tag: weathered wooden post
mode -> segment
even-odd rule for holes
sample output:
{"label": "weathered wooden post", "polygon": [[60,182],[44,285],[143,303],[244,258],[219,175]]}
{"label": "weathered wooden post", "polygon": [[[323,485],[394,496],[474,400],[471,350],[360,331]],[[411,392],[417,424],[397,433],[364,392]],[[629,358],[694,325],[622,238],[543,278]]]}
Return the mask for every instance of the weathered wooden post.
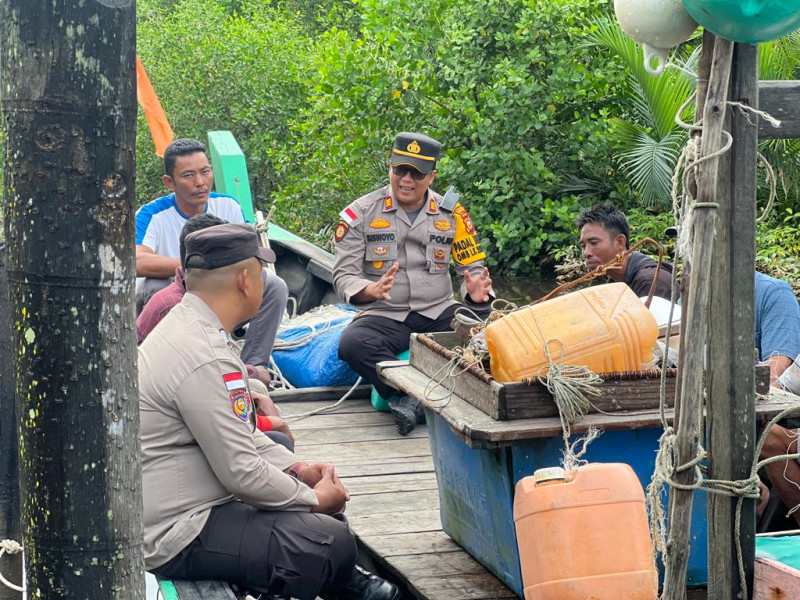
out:
{"label": "weathered wooden post", "polygon": [[144,598],[141,485],[133,294],[134,276],[135,6],[133,0],[3,0],[0,4],[0,93],[6,136],[4,163],[9,286],[13,303],[12,322],[20,456],[21,509],[28,598],[68,599]]}
{"label": "weathered wooden post", "polygon": [[[10,318],[11,309],[6,268],[7,247],[0,233],[0,540],[6,539],[21,542],[19,502],[19,480],[17,430],[12,362],[13,358]],[[17,585],[22,581],[22,554],[12,555],[5,553],[0,563],[0,571],[7,580]],[[0,583],[0,600],[19,600],[20,593]]]}
{"label": "weathered wooden post", "polygon": [[[720,158],[717,197],[720,206],[712,259],[713,277],[711,281],[710,332],[713,349],[709,354],[709,371],[707,401],[707,420],[708,476],[713,479],[740,480],[750,476],[757,434],[755,421],[754,330],[754,289],[756,178],[758,131],[758,117],[733,107],[729,112],[729,130],[734,139],[731,151]],[[738,597],[742,590],[739,573],[734,522],[737,498],[710,494],[708,504],[708,541],[709,561],[708,600],[727,600]],[[734,49],[729,97],[731,101],[758,108],[758,71],[756,46],[736,43]],[[744,499],[740,535],[748,591],[752,594],[755,545],[755,527],[754,500]]]}
{"label": "weathered wooden post", "polygon": [[[683,369],[680,375],[681,396],[680,419],[677,430],[677,461],[680,466],[695,458],[702,428],[701,413],[703,398],[703,369],[706,343],[708,339],[707,316],[713,246],[713,237],[716,219],[714,208],[718,167],[718,158],[714,156],[698,167],[698,200],[694,208],[694,237],[688,298],[684,301],[684,308],[687,312],[686,330],[681,333],[692,341],[687,348]],[[667,545],[667,562],[663,597],[667,600],[681,600],[685,595],[685,586],[688,558],[693,492],[673,488],[669,519],[669,539]],[[726,107],[733,43],[721,38],[716,38],[704,112],[701,156],[714,155],[721,147],[721,133]],[[691,484],[694,478],[693,469],[676,474],[675,479],[680,484]]]}

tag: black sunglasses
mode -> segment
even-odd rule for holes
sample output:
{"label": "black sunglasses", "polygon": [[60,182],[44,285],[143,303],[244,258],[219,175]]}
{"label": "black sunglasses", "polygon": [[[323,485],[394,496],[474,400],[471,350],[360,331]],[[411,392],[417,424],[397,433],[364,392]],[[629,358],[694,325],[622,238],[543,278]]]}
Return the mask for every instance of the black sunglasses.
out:
{"label": "black sunglasses", "polygon": [[408,166],[403,165],[399,166],[392,166],[392,170],[394,174],[398,177],[402,178],[409,172],[413,178],[418,181],[422,180],[427,177],[430,173],[423,173],[415,168]]}

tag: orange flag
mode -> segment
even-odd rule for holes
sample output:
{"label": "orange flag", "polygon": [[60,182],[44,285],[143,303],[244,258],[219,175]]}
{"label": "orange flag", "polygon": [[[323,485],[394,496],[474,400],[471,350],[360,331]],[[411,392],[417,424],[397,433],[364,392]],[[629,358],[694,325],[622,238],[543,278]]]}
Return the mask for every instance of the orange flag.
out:
{"label": "orange flag", "polygon": [[163,157],[165,149],[173,139],[174,135],[154,89],[137,54],[136,59],[137,89],[137,100],[142,107],[154,142],[157,156]]}

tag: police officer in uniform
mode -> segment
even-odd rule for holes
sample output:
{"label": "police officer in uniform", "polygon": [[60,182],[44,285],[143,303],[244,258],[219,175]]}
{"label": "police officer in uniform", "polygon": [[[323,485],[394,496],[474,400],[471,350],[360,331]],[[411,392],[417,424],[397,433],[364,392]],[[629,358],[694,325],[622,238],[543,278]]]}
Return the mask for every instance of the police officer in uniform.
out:
{"label": "police officer in uniform", "polygon": [[390,159],[389,184],[358,199],[343,210],[335,230],[334,287],[344,300],[359,308],[359,313],[342,334],[338,356],[370,383],[389,404],[400,434],[405,435],[425,419],[418,403],[379,380],[376,371],[377,362],[395,359],[396,355],[408,349],[411,332],[448,331],[456,309],[460,306],[454,299],[449,268],[452,260],[461,279],[461,294],[468,306],[480,314],[486,314],[487,304],[493,297],[488,269],[483,266],[484,253],[469,215],[453,192],[442,196],[430,189],[436,177],[436,162],[442,149],[439,142],[423,134],[403,132],[396,136]]}
{"label": "police officer in uniform", "polygon": [[254,429],[254,406],[247,383],[246,370],[227,337],[232,329],[258,312],[263,288],[262,261],[275,262],[273,251],[259,247],[255,230],[246,224],[222,224],[191,233],[185,238],[186,294],[139,347],[139,378],[144,509],[145,568],[167,578],[226,580],[256,593],[306,600],[321,597],[344,600],[396,600],[400,594],[395,586],[355,567],[355,540],[342,513],[349,496],[331,464],[306,464],[285,448]]}

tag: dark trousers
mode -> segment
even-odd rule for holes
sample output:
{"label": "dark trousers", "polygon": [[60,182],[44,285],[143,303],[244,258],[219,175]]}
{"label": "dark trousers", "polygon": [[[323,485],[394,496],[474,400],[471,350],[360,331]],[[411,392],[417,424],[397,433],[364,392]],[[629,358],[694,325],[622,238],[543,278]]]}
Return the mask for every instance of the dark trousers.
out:
{"label": "dark trousers", "polygon": [[252,592],[275,594],[302,600],[313,600],[322,592],[330,592],[343,587],[352,579],[357,549],[355,541],[343,514],[335,517],[304,512],[272,512],[262,511],[241,502],[231,502],[212,509],[208,521],[199,535],[172,560],[152,571],[163,578],[196,580],[217,579],[232,583]]}
{"label": "dark trousers", "polygon": [[[437,318],[433,319],[411,312],[402,323],[386,317],[367,315],[358,316],[342,333],[338,351],[339,359],[345,361],[357,373],[374,386],[377,392],[385,399],[398,395],[398,391],[379,380],[376,369],[377,362],[396,360],[396,356],[409,348],[411,333],[426,333],[452,331],[450,324],[456,310],[463,305],[454,304],[443,311]],[[471,309],[481,317],[488,316],[488,310],[478,311]]]}

